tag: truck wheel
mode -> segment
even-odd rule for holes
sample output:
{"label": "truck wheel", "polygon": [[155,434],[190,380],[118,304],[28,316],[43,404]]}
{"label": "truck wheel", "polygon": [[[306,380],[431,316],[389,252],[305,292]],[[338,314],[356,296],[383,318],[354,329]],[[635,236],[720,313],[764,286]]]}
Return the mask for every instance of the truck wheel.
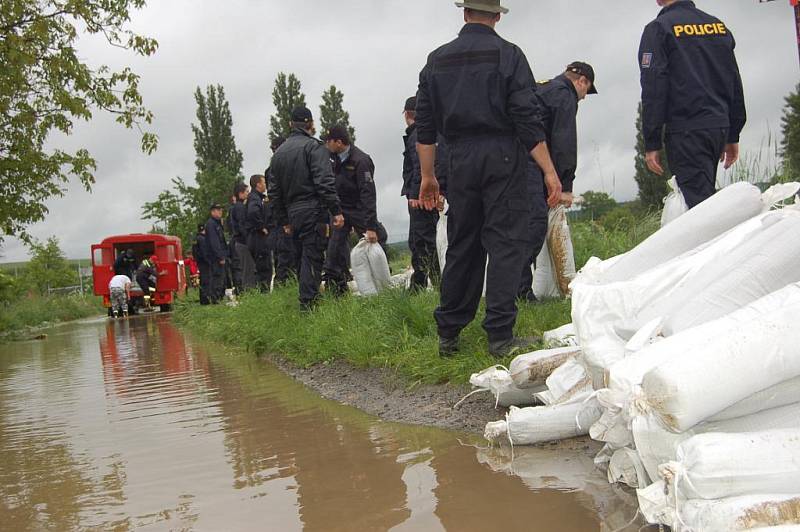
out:
{"label": "truck wheel", "polygon": [[160,311],[164,313],[169,312],[172,310],[172,305],[170,304],[164,304],[160,305]]}

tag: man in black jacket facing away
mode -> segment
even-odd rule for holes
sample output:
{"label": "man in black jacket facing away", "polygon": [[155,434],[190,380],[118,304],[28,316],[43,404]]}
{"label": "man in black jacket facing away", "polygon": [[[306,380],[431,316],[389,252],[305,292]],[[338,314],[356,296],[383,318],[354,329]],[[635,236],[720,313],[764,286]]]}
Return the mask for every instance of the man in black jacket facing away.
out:
{"label": "man in black jacket facing away", "polygon": [[[589,94],[596,94],[594,69],[589,64],[576,61],[567,66],[566,71],[552,80],[539,84],[536,95],[545,129],[548,148],[562,185],[561,204],[571,208],[573,201],[573,184],[577,167],[577,120],[578,104]],[[532,199],[532,213],[529,232],[533,235],[531,254],[523,268],[520,289],[518,296],[523,301],[532,302],[536,300],[532,287],[533,277],[531,267],[542,249],[548,230],[548,213],[542,173],[538,166],[531,161],[528,165],[529,192]]]}
{"label": "man in black jacket facing away", "polygon": [[[222,223],[222,205],[215,204],[210,207],[210,216],[205,226],[205,242],[204,257],[210,273],[206,290],[210,304],[217,304],[222,300],[225,294],[225,267],[229,257],[229,251],[225,238]],[[201,284],[203,278],[201,274]]]}
{"label": "man in black jacket facing away", "polygon": [[335,229],[341,229],[344,225],[344,218],[337,194],[335,181],[331,168],[329,153],[319,140],[313,138],[314,124],[311,111],[304,107],[297,107],[292,112],[292,134],[276,152],[271,162],[268,189],[268,196],[278,223],[286,233],[294,236],[302,245],[301,267],[299,274],[299,297],[301,309],[310,311],[318,300],[325,252],[330,234],[330,221]]}
{"label": "man in black jacket facing away", "polygon": [[687,0],[657,0],[662,9],[657,18],[645,27],[639,51],[642,92],[642,127],[648,168],[656,174],[663,175],[659,154],[664,137],[668,161],[690,209],[715,194],[717,169],[720,161],[727,170],[739,159],[739,136],[746,122],[746,113],[742,82],[734,52],[735,44],[734,37],[724,23],[696,8],[694,2]]}
{"label": "man in black jacket facing away", "polygon": [[245,227],[247,235],[247,246],[255,262],[255,278],[256,284],[261,292],[269,292],[273,275],[273,250],[271,245],[272,233],[276,231],[274,221],[267,200],[267,188],[265,176],[261,175],[253,175],[250,179],[251,190],[246,202],[246,218]]}
{"label": "man in black jacket facing away", "polygon": [[448,227],[449,245],[441,290],[441,303],[435,314],[440,338],[439,353],[447,357],[457,352],[460,332],[473,320],[479,306],[486,272],[486,317],[483,324],[488,336],[490,354],[501,358],[532,346],[534,338],[514,338],[513,330],[517,316],[516,300],[522,267],[529,253],[530,239],[528,228],[531,211],[526,175],[527,160],[532,156],[543,171],[549,193],[548,202],[554,207],[561,199],[561,186],[549,155],[542,126],[534,99],[535,81],[526,57],[520,49],[497,35],[493,27],[508,10],[500,5],[500,0],[469,0],[456,4],[464,9],[465,25],[458,38],[431,53],[420,77],[416,114],[421,177],[420,200],[425,209],[436,209],[439,199],[439,187],[434,173],[437,133],[442,134],[450,151],[451,178],[448,184]]}
{"label": "man in black jacket facing away", "polygon": [[209,295],[209,290],[211,283],[211,273],[210,266],[206,257],[207,246],[205,228],[205,224],[198,224],[197,231],[192,248],[192,253],[197,263],[200,283],[199,290],[199,301],[201,305],[206,305],[210,304]]}
{"label": "man in black jacket facing away", "polygon": [[229,246],[231,262],[231,270],[233,283],[236,293],[240,294],[255,287],[255,267],[254,260],[247,246],[247,231],[246,227],[247,211],[245,202],[249,194],[248,187],[243,181],[234,185],[233,194],[235,201],[232,205],[228,214],[227,227],[230,234],[230,241]]}
{"label": "man in black jacket facing away", "polygon": [[352,144],[348,130],[341,126],[332,126],[323,139],[330,154],[330,159],[335,177],[336,189],[344,216],[344,225],[332,232],[327,251],[324,272],[327,286],[334,294],[341,295],[348,291],[347,283],[349,270],[350,247],[349,236],[352,231],[365,238],[369,243],[378,243],[378,225],[376,205],[376,189],[374,181],[375,166],[370,156]]}

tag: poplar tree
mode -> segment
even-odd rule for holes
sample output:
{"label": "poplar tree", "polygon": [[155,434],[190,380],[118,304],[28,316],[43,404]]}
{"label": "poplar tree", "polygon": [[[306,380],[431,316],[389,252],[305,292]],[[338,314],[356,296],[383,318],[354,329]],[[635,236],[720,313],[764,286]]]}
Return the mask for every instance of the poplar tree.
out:
{"label": "poplar tree", "polygon": [[664,199],[669,193],[668,181],[672,176],[668,166],[665,150],[661,149],[661,164],[665,171],[664,175],[658,175],[650,171],[645,163],[646,151],[642,127],[642,107],[641,102],[638,107],[636,122],[637,138],[636,136],[635,178],[639,191],[638,195],[643,207],[647,208],[662,209]]}
{"label": "poplar tree", "polygon": [[800,179],[800,83],[795,90],[785,98],[785,105],[782,120],[782,128],[781,155],[783,159],[784,173],[784,178],[790,181],[794,181]]}
{"label": "poplar tree", "polygon": [[287,74],[282,72],[277,75],[274,87],[272,93],[273,104],[276,110],[275,114],[269,117],[270,125],[269,137],[270,143],[278,137],[288,137],[291,132],[291,112],[295,107],[306,106],[305,94],[302,93],[302,85],[300,81],[293,73]]}
{"label": "poplar tree", "polygon": [[350,124],[350,117],[348,112],[344,110],[343,105],[344,94],[335,87],[337,86],[333,85],[322,94],[322,103],[320,106],[320,126],[322,132],[326,132],[333,126],[337,125],[345,127],[349,133],[352,142],[355,143],[355,129]]}

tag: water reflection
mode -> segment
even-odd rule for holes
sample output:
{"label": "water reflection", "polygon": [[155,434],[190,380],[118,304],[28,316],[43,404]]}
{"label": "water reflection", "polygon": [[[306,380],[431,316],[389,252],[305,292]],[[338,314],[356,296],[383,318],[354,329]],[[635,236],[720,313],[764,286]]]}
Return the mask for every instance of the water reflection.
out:
{"label": "water reflection", "polygon": [[[118,321],[100,321],[61,327],[45,341],[0,346],[0,529],[40,529],[255,530],[367,531],[376,530],[515,530],[582,531],[602,529],[601,520],[617,524],[617,514],[631,516],[624,493],[614,493],[591,468],[587,452],[541,452],[531,459],[517,449],[513,467],[503,450],[483,451],[460,445],[454,432],[384,423],[353,409],[324,400],[251,355],[233,353],[187,340],[164,315]],[[561,481],[546,480],[555,473]]]}

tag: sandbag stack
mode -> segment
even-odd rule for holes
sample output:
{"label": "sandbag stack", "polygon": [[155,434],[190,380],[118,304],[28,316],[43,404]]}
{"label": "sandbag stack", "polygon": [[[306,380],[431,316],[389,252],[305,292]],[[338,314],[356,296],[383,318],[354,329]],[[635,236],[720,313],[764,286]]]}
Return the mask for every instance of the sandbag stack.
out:
{"label": "sandbag stack", "polygon": [[537,406],[512,407],[505,420],[487,424],[485,435],[488,440],[523,445],[587,434],[605,444],[594,463],[607,470],[609,482],[637,487],[641,511],[649,522],[668,525],[674,530],[744,530],[800,524],[800,207],[774,207],[798,192],[800,184],[779,185],[761,194],[756,187],[740,182],[671,221],[630,253],[605,261],[591,260],[572,283],[573,325],[562,328],[564,347],[522,355],[506,370],[504,395],[530,391]]}

